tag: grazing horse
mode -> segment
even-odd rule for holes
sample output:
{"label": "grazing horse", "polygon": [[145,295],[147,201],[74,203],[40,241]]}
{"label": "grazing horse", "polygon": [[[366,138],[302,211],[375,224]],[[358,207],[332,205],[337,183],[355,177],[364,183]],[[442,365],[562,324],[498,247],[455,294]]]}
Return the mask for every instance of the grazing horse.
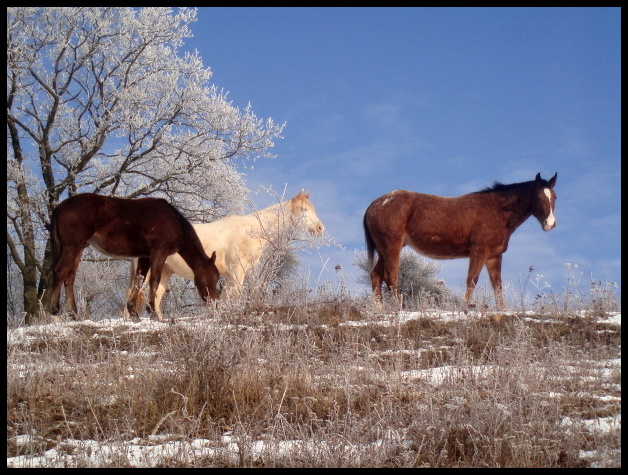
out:
{"label": "grazing horse", "polygon": [[[50,229],[53,261],[53,284],[51,302],[51,313],[56,316],[59,311],[61,287],[65,283],[67,305],[75,317],[77,312],[73,287],[79,262],[84,248],[90,245],[103,254],[118,258],[145,257],[155,277],[150,279],[150,309],[155,309],[155,296],[160,274],[166,259],[171,254],[178,253],[191,269],[192,276],[201,297],[205,302],[217,298],[216,285],[220,275],[215,264],[216,256],[208,257],[191,223],[177,210],[165,200],[156,198],[126,199],[86,193],[76,195],[61,202],[53,212]],[[131,299],[127,310],[135,321],[140,319]],[[160,314],[152,314],[160,319]]]}
{"label": "grazing horse", "polygon": [[496,182],[493,186],[480,191],[457,197],[444,197],[401,190],[393,191],[374,200],[366,210],[363,221],[369,263],[372,265],[375,249],[378,254],[378,260],[371,273],[372,288],[376,298],[381,299],[381,285],[384,281],[393,294],[397,295],[398,272],[401,249],[407,244],[418,252],[434,259],[448,259],[470,257],[465,298],[469,305],[482,268],[486,266],[494,292],[497,308],[503,308],[501,272],[502,255],[507,249],[510,236],[526,220],[532,215],[538,219],[544,231],[552,230],[555,225],[554,209],[556,196],[553,190],[557,177],[557,173],[549,180],[542,179],[539,172],[532,181],[504,185]]}
{"label": "grazing horse", "polygon": [[[216,265],[221,275],[225,277],[225,290],[230,297],[239,297],[246,276],[259,260],[266,245],[276,240],[295,225],[301,226],[314,235],[323,235],[324,226],[316,214],[315,208],[309,199],[309,193],[301,191],[294,198],[246,215],[233,215],[208,223],[193,225],[206,252],[216,251]],[[155,312],[160,313],[160,303],[166,291],[171,274],[175,274],[190,280],[193,276],[190,268],[177,253],[167,258],[162,271],[155,297]],[[133,259],[131,278],[127,295],[130,300],[133,287],[137,287],[136,275],[142,271],[137,267],[142,265],[141,260]],[[141,306],[141,291],[137,296],[136,307]]]}

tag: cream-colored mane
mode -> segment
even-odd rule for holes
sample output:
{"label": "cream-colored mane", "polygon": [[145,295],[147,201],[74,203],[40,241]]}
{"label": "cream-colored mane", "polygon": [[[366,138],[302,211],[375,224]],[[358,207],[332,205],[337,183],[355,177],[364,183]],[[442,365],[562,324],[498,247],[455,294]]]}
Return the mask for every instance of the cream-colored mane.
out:
{"label": "cream-colored mane", "polygon": [[[211,255],[216,250],[216,265],[221,276],[225,277],[224,290],[228,298],[239,297],[246,276],[258,262],[266,246],[291,235],[290,231],[296,228],[306,229],[312,235],[323,235],[324,227],[316,214],[315,208],[309,200],[309,193],[302,191],[291,199],[245,215],[231,215],[210,223],[195,224],[194,227],[207,254]],[[169,279],[173,273],[190,280],[194,280],[194,273],[178,254],[173,254],[166,259],[155,297],[155,312],[161,321],[160,303],[166,291]],[[127,298],[135,282],[135,271],[138,259],[133,259],[131,276]],[[141,307],[141,294],[135,306],[139,311]],[[128,316],[125,305],[125,317]]]}

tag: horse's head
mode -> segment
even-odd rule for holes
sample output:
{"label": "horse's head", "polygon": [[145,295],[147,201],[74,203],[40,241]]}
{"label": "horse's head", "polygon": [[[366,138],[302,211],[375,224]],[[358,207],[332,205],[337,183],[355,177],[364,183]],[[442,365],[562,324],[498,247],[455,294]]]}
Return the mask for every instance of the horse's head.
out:
{"label": "horse's head", "polygon": [[322,235],[324,231],[324,226],[316,214],[314,206],[309,199],[309,192],[305,192],[302,190],[294,197],[289,202],[289,209],[292,215],[313,235]]}
{"label": "horse's head", "polygon": [[220,275],[218,270],[215,264],[216,260],[216,251],[213,251],[212,255],[205,261],[203,266],[199,271],[195,271],[194,276],[194,282],[201,296],[205,302],[213,301],[218,299],[217,285]]}
{"label": "horse's head", "polygon": [[540,222],[544,231],[548,231],[554,228],[556,224],[554,213],[556,195],[553,189],[555,185],[557,177],[557,173],[549,180],[545,180],[541,178],[540,173],[538,173],[534,181],[534,196],[532,206],[532,213]]}

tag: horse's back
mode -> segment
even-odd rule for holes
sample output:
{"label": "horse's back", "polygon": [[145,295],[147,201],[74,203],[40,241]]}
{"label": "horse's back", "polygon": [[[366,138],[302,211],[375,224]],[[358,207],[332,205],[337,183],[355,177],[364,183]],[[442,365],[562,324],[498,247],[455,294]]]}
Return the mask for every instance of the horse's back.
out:
{"label": "horse's back", "polygon": [[367,241],[371,240],[375,249],[381,251],[383,247],[399,248],[407,244],[426,256],[443,259],[469,256],[469,247],[470,235],[475,232],[478,220],[478,197],[467,195],[456,197],[445,197],[403,190],[397,190],[380,197],[373,201],[365,213],[364,222]]}
{"label": "horse's back", "polygon": [[61,202],[54,213],[55,219],[53,225],[62,244],[82,246],[89,244],[104,254],[115,257],[149,256],[152,249],[163,248],[169,255],[181,248],[189,237],[196,238],[190,223],[171,205],[165,199],[153,198],[128,199],[100,195],[92,193],[80,193]]}
{"label": "horse's back", "polygon": [[376,199],[370,204],[365,213],[365,224],[372,230],[379,228],[385,228],[394,230],[403,228],[412,215],[422,215],[430,211],[444,198],[406,190],[395,190]]}
{"label": "horse's back", "polygon": [[385,227],[404,222],[412,224],[413,228],[426,226],[430,229],[451,228],[460,225],[468,226],[472,222],[491,213],[490,196],[475,193],[454,197],[447,197],[404,190],[396,190],[374,200],[366,210],[365,219],[368,224],[376,225],[380,221]]}
{"label": "horse's back", "polygon": [[133,199],[105,196],[92,193],[81,193],[68,198],[59,204],[57,211],[66,215],[78,216],[86,222],[97,225],[105,225],[111,222],[120,221],[130,226],[148,227],[168,225],[178,229],[190,224],[177,209],[164,199],[151,197]]}

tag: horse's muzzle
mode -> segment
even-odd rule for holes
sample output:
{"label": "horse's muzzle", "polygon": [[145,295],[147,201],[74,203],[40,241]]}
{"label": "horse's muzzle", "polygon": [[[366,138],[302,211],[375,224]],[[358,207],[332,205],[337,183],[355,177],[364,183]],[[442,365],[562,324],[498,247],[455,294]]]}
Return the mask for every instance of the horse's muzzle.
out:
{"label": "horse's muzzle", "polygon": [[308,231],[313,235],[318,236],[322,236],[324,233],[324,225],[321,223],[317,223],[317,224],[309,228]]}

